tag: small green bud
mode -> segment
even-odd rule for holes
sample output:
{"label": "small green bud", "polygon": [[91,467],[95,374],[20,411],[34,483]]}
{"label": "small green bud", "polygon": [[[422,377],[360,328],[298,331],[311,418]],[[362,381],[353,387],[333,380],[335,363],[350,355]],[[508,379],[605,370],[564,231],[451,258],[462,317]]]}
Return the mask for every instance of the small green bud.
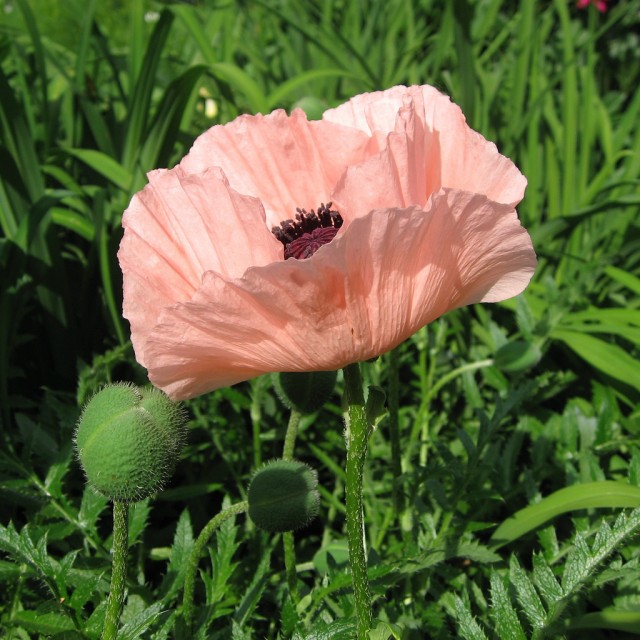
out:
{"label": "small green bud", "polygon": [[307,465],[298,461],[276,460],[268,463],[255,473],[248,490],[249,516],[258,527],[270,532],[284,532],[291,531],[304,527],[317,515],[319,507],[319,494],[317,490],[317,473]]}
{"label": "small green bud", "polygon": [[303,414],[311,414],[320,409],[328,400],[333,392],[337,377],[337,371],[318,371],[316,372],[289,372],[274,374],[272,380],[277,393],[284,405],[289,409],[294,409]]}
{"label": "small green bud", "polygon": [[179,404],[173,403],[164,393],[154,388],[140,389],[128,383],[115,383],[107,386],[93,396],[85,406],[78,422],[75,435],[75,443],[78,457],[90,485],[101,494],[114,501],[133,502],[141,500],[159,491],[175,467],[185,439],[185,415]]}
{"label": "small green bud", "polygon": [[366,401],[365,410],[367,421],[370,425],[375,425],[380,418],[386,413],[386,409],[385,405],[386,399],[386,393],[382,388],[376,385],[370,385],[368,388],[368,396]]}
{"label": "small green bud", "polygon": [[292,105],[292,109],[299,108],[305,112],[309,120],[321,120],[323,113],[328,109],[328,104],[324,101],[312,96],[304,96]]}
{"label": "small green bud", "polygon": [[530,342],[515,340],[515,341],[507,343],[500,347],[496,352],[494,359],[495,366],[506,372],[514,373],[533,368],[539,362],[542,357],[542,353],[538,345]]}

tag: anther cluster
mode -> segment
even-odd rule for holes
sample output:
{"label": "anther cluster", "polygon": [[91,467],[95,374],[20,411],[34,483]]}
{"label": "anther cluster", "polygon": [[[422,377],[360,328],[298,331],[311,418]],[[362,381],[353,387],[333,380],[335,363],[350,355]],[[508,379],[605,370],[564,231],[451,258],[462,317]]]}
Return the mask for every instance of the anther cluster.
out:
{"label": "anther cluster", "polygon": [[280,227],[273,227],[272,232],[275,236],[285,247],[284,259],[294,258],[301,259],[310,257],[321,246],[331,241],[335,236],[338,230],[344,222],[339,212],[331,209],[332,202],[326,204],[322,203],[317,210],[308,211],[300,208],[296,208],[295,220],[288,219],[280,223]]}

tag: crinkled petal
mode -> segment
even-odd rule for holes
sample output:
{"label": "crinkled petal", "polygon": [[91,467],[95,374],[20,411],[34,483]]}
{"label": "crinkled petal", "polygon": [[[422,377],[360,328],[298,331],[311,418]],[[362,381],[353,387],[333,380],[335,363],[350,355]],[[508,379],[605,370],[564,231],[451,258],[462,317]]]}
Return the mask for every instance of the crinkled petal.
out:
{"label": "crinkled petal", "polygon": [[[526,185],[526,179],[509,159],[500,154],[495,145],[469,127],[460,108],[431,86],[397,86],[385,91],[359,95],[333,110],[326,111],[322,120],[360,129],[376,139],[381,152],[377,157],[372,157],[359,167],[350,167],[346,181],[340,185],[339,194],[353,193],[352,188],[364,179],[370,185],[375,171],[383,167],[387,172],[375,174],[379,191],[384,195],[401,197],[405,207],[414,204],[424,206],[428,197],[442,187],[460,189],[482,194],[495,201],[515,206],[522,199]],[[388,137],[389,143],[385,144],[382,139]]]}
{"label": "crinkled petal", "polygon": [[251,266],[262,265],[283,259],[283,248],[266,227],[264,210],[257,199],[239,194],[231,189],[220,169],[210,169],[198,175],[188,175],[178,167],[172,171],[160,170],[149,174],[149,184],[133,198],[123,218],[124,234],[118,254],[124,278],[124,315],[131,323],[133,343],[137,350],[142,347],[148,333],[156,323],[162,310],[178,302],[187,302],[201,286],[204,273],[212,269],[226,277],[240,277]]}
{"label": "crinkled petal", "polygon": [[449,310],[472,302],[501,300],[521,293],[533,274],[535,257],[529,236],[521,226],[513,207],[491,201],[482,195],[455,190],[442,190],[430,199],[426,210],[418,207],[376,210],[352,222],[342,235],[318,250],[309,260],[290,260],[250,269],[240,278],[231,278],[209,271],[191,301],[165,309],[137,357],[148,368],[151,381],[175,398],[185,398],[269,372],[328,370],[373,357],[398,345],[424,325]]}
{"label": "crinkled petal", "polygon": [[289,116],[281,109],[267,115],[244,115],[227,124],[212,127],[198,138],[180,166],[188,173],[198,173],[209,167],[216,166],[222,167],[232,187],[241,193],[259,197],[265,208],[269,228],[279,225],[281,221],[295,216],[296,208],[312,209],[327,201],[335,185],[347,166],[361,161],[368,154],[369,136],[360,130],[334,123],[318,121],[308,122],[303,111],[297,109]]}

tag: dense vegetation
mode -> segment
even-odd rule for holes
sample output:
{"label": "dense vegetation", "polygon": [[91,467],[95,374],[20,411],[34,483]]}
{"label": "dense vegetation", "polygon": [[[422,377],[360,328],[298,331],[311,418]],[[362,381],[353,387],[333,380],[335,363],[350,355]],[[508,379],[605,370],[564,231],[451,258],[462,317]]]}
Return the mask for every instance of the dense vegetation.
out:
{"label": "dense vegetation", "polygon": [[[116,258],[123,211],[151,168],[173,166],[203,129],[239,115],[302,106],[311,118],[359,93],[405,84],[433,84],[461,106],[469,122],[521,168],[530,183],[519,213],[540,258],[535,278],[524,294],[502,304],[460,308],[421,330],[401,347],[362,368],[367,382],[387,390],[387,409],[372,438],[365,476],[365,514],[375,618],[381,621],[374,638],[527,638],[560,637],[622,638],[640,635],[639,566],[640,495],[640,193],[639,0],[610,2],[606,13],[565,0],[506,2],[501,0],[273,1],[192,2],[5,0],[0,25],[0,550],[0,634],[7,638],[98,638],[110,573],[111,507],[87,486],[73,452],[73,430],[85,400],[109,380],[147,381],[134,359],[121,309],[121,275]],[[128,593],[119,638],[350,638],[354,607],[346,561],[341,376],[329,404],[302,420],[295,454],[319,472],[320,516],[294,535],[299,596],[295,607],[289,597],[280,536],[259,531],[243,514],[227,520],[213,537],[196,583],[197,626],[187,633],[179,615],[187,559],[201,529],[222,507],[244,500],[251,475],[265,461],[280,456],[288,417],[267,376],[188,401],[188,444],[167,489],[131,509]],[[397,424],[400,449],[391,434]]]}

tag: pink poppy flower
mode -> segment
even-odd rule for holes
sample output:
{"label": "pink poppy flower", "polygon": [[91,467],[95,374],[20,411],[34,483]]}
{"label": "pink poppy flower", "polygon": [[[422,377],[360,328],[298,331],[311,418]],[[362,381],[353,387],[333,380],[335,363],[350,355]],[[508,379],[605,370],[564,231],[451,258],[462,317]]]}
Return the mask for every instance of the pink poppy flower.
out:
{"label": "pink poppy flower", "polygon": [[148,185],[133,198],[122,219],[125,231],[118,255],[124,276],[124,314],[131,324],[132,341],[138,361],[148,369],[150,381],[175,399],[184,399],[269,372],[332,370],[382,354],[449,310],[472,303],[501,301],[522,292],[532,276],[536,261],[530,238],[519,222],[514,206],[522,199],[527,181],[517,168],[489,142],[468,127],[460,109],[431,86],[397,87],[385,91],[361,95],[324,114],[322,121],[308,121],[302,110],[241,117],[226,125],[215,126],[200,136],[182,162],[173,169],[151,171]]}
{"label": "pink poppy flower", "polygon": [[584,9],[590,5],[588,4],[593,4],[599,12],[603,13],[607,11],[607,0],[577,0],[576,5],[578,9]]}

